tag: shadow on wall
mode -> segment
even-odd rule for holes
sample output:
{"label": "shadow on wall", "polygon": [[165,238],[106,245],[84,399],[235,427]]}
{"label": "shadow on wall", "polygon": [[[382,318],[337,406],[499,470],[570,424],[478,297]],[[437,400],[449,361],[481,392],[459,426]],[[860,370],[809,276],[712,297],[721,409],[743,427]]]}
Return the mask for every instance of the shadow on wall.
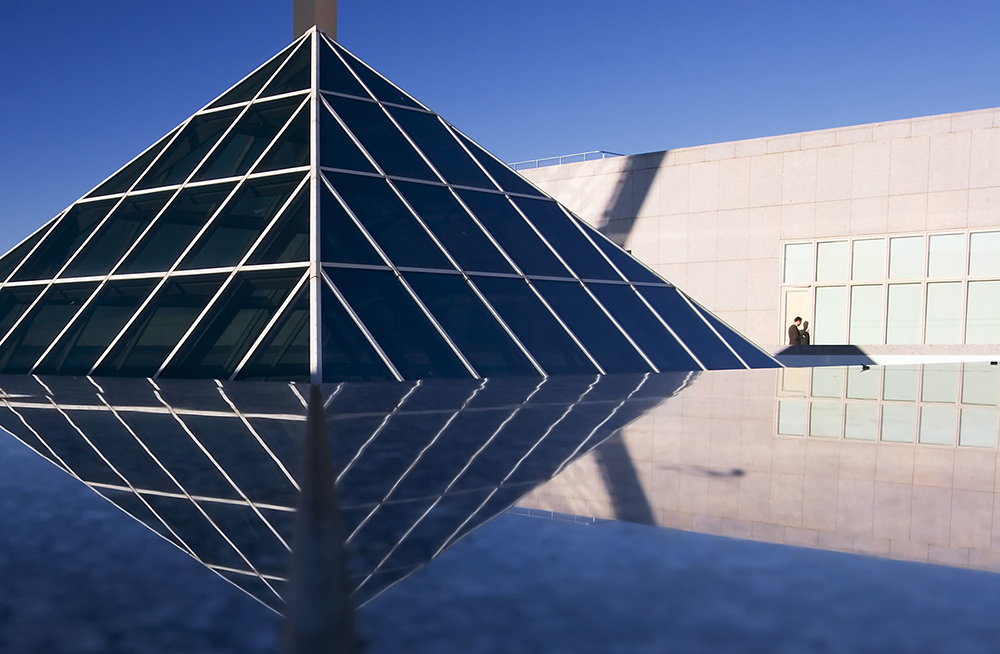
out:
{"label": "shadow on wall", "polygon": [[621,433],[617,433],[594,450],[593,455],[611,500],[616,520],[652,525],[658,524],[627,447],[622,438]]}
{"label": "shadow on wall", "polygon": [[[667,151],[627,157],[618,183],[604,211],[605,222],[600,226],[600,231],[617,244],[624,247],[637,219],[636,213],[648,197],[654,179],[659,168],[666,156]],[[647,175],[641,172],[647,170]]]}

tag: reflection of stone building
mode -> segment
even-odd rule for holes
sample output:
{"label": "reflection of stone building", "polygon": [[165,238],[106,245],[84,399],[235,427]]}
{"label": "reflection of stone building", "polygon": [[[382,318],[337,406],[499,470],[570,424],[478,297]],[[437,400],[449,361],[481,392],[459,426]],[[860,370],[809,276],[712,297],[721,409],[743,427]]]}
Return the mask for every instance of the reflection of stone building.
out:
{"label": "reflection of stone building", "polygon": [[800,314],[814,323],[814,342],[862,344],[1000,344],[1000,110],[985,110],[786,135],[528,170],[522,173],[752,339],[770,348],[782,344],[789,319]]}
{"label": "reflection of stone building", "polygon": [[920,368],[831,369],[703,373],[690,388],[625,429],[623,433],[520,502],[521,507],[633,521],[749,539],[1000,570],[1000,547],[993,542],[1000,529],[1000,514],[994,514],[1000,488],[997,445],[1000,426],[1000,367],[974,363],[963,366],[927,366]]}

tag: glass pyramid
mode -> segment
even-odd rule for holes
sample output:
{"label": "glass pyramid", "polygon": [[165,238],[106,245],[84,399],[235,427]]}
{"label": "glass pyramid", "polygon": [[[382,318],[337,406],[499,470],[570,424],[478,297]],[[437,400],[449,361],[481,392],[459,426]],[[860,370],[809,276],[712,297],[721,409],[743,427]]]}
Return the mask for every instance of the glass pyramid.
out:
{"label": "glass pyramid", "polygon": [[780,366],[776,361],[484,150],[461,132],[314,28],[132,161],[0,259],[0,373],[109,376],[321,381],[563,375]]}

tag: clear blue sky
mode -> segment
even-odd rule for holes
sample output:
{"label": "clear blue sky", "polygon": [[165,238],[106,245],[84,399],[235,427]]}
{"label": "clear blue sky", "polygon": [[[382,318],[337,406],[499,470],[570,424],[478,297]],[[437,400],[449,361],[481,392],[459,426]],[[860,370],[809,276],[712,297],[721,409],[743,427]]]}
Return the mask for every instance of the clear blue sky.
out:
{"label": "clear blue sky", "polygon": [[[591,0],[512,0],[490,3],[450,0],[340,0],[339,41],[507,162],[596,149],[634,153],[846,125],[1000,106],[1000,3],[988,0],[785,2],[718,0],[598,2]],[[28,2],[0,0],[0,248],[3,252],[291,41],[291,0],[108,0]]]}

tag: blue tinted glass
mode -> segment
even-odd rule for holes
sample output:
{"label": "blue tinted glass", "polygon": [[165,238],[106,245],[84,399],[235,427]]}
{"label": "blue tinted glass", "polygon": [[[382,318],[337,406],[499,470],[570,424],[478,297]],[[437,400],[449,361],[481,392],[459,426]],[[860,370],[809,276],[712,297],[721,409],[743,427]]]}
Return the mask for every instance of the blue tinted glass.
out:
{"label": "blue tinted glass", "polygon": [[326,268],[327,273],[400,373],[405,379],[418,379],[426,377],[469,377],[468,372],[392,272],[372,270]]}
{"label": "blue tinted glass", "polygon": [[307,38],[302,43],[295,53],[291,55],[285,64],[263,91],[260,97],[267,97],[310,88],[311,60],[311,41]]}
{"label": "blue tinted glass", "polygon": [[404,131],[450,184],[478,187],[494,190],[494,186],[473,160],[445,127],[437,116],[429,113],[398,108],[389,108],[390,112]]}
{"label": "blue tinted glass", "polygon": [[141,179],[136,188],[143,189],[183,183],[240,113],[239,107],[232,109],[194,117],[159,159]]}
{"label": "blue tinted glass", "polygon": [[464,270],[510,273],[514,270],[481,229],[458,202],[451,191],[445,187],[400,181],[395,184],[408,202]]}
{"label": "blue tinted glass", "polygon": [[309,106],[308,102],[298,113],[286,130],[282,133],[278,140],[255,169],[254,172],[263,172],[303,166],[309,164],[310,150]]}
{"label": "blue tinted glass", "polygon": [[712,331],[702,318],[698,316],[676,290],[672,287],[643,286],[638,288],[640,293],[703,364],[709,369],[731,369],[744,367],[738,359]]}
{"label": "blue tinted glass", "polygon": [[476,276],[472,280],[548,375],[597,373],[596,368],[522,279]]}
{"label": "blue tinted glass", "polygon": [[148,167],[155,157],[166,145],[176,130],[172,131],[136,158],[113,176],[85,197],[94,197],[122,193],[128,189]]}
{"label": "blue tinted glass", "polygon": [[365,64],[334,42],[335,47],[362,81],[379,100],[409,106],[419,106],[415,101],[397,87],[386,80]]}
{"label": "blue tinted glass", "polygon": [[192,181],[197,181],[245,175],[288,120],[297,106],[301,103],[301,97],[253,104],[241,118],[195,175]]}
{"label": "blue tinted glass", "polygon": [[167,282],[158,292],[95,372],[99,376],[150,377],[155,374],[166,358],[218,290],[225,279],[225,275],[207,275],[196,277],[178,278]]}
{"label": "blue tinted glass", "polygon": [[211,104],[208,108],[215,108],[247,101],[253,98],[285,60],[296,44],[292,44],[280,53],[267,62],[256,71],[239,83],[216,101]]}
{"label": "blue tinted glass", "polygon": [[377,265],[385,265],[383,259],[379,256],[335,197],[334,197],[323,184],[321,192],[321,209],[320,240],[322,261],[334,263],[355,263]]}
{"label": "blue tinted glass", "polygon": [[386,174],[396,176],[437,181],[436,177],[378,104],[339,96],[325,96],[334,110]]}
{"label": "blue tinted glass", "polygon": [[322,362],[324,382],[358,380],[366,381],[377,380],[390,380],[395,378],[357,326],[335,295],[324,284],[322,294]]}
{"label": "blue tinted glass", "polygon": [[183,347],[163,371],[162,376],[171,377],[228,379],[258,338],[302,275],[300,270],[286,271],[252,272],[241,273],[226,289],[211,311],[187,339]]}
{"label": "blue tinted glass", "polygon": [[308,381],[310,376],[309,287],[304,286],[267,335],[248,362],[237,376],[237,379]]}
{"label": "blue tinted glass", "polygon": [[746,363],[750,368],[776,368],[781,366],[774,359],[754,345],[754,344],[706,310],[702,309],[704,316],[727,342]]}
{"label": "blue tinted glass", "polygon": [[537,374],[536,370],[472,289],[464,278],[458,275],[407,273],[404,277],[479,374],[487,377]]}
{"label": "blue tinted glass", "polygon": [[33,366],[59,333],[79,310],[97,287],[96,281],[78,284],[63,284],[50,286],[44,295],[12,333],[0,348],[0,371],[11,374],[21,374],[29,372]]}
{"label": "blue tinted glass", "polygon": [[456,131],[458,137],[473,154],[491,176],[500,186],[503,190],[513,193],[518,193],[535,196],[544,197],[544,194],[540,192],[510,168],[496,159],[482,148]]}
{"label": "blue tinted glass", "polygon": [[0,337],[4,336],[30,305],[44,289],[44,285],[36,286],[7,288],[0,290]]}
{"label": "blue tinted glass", "polygon": [[648,364],[602,311],[579,282],[534,281],[535,285],[550,305],[607,373],[651,371]]}
{"label": "blue tinted glass", "polygon": [[576,273],[581,278],[621,280],[621,278],[571,220],[560,208],[556,202],[551,200],[538,200],[515,197],[514,201],[550,244]]}
{"label": "blue tinted glass", "polygon": [[135,281],[117,281],[106,284],[99,293],[49,353],[35,371],[39,374],[86,375],[100,356],[155,287],[156,280],[139,280]]}
{"label": "blue tinted glass", "polygon": [[0,259],[0,281],[5,281],[10,274],[38,242],[42,239],[52,226],[51,223],[38,230],[16,246]]}
{"label": "blue tinted glass", "polygon": [[571,277],[571,275],[511,204],[504,195],[462,190],[459,195],[487,230],[525,274],[564,277]]}
{"label": "blue tinted glass", "polygon": [[369,96],[325,40],[321,40],[319,63],[319,86],[320,90],[358,96],[368,98]]}
{"label": "blue tinted glass", "polygon": [[452,269],[453,267],[426,231],[417,221],[384,179],[364,176],[336,173],[326,173],[328,179],[358,219],[396,266]]}
{"label": "blue tinted glass", "polygon": [[202,227],[221,205],[235,185],[230,183],[206,187],[189,188],[181,192],[152,226],[118,270],[117,273],[133,273],[163,271],[168,270]]}
{"label": "blue tinted glass", "polygon": [[128,249],[138,238],[172,196],[170,192],[128,196],[111,215],[63,273],[62,277],[73,277],[108,274],[120,260]]}
{"label": "blue tinted glass", "polygon": [[299,261],[308,261],[310,240],[309,231],[310,220],[309,187],[305,186],[299,193],[293,202],[282,214],[278,221],[269,231],[247,262],[249,264],[285,263]]}
{"label": "blue tinted glass", "polygon": [[30,280],[51,278],[63,267],[115,204],[116,200],[105,200],[75,205],[63,216],[38,247],[13,276],[12,281]]}
{"label": "blue tinted glass", "polygon": [[375,173],[375,169],[333,116],[324,107],[320,114],[319,144],[320,148],[320,165],[324,167]]}
{"label": "blue tinted glass", "polygon": [[591,283],[588,287],[625,330],[661,371],[673,370],[678,371],[701,370],[699,366],[641,300],[629,285],[610,285]]}
{"label": "blue tinted glass", "polygon": [[192,269],[233,266],[238,263],[285,204],[303,177],[301,173],[248,180],[201,236],[182,262],[180,269]]}
{"label": "blue tinted glass", "polygon": [[591,238],[629,281],[638,282],[669,283],[649,270],[630,255],[584,222],[578,221],[581,226],[590,233]]}

